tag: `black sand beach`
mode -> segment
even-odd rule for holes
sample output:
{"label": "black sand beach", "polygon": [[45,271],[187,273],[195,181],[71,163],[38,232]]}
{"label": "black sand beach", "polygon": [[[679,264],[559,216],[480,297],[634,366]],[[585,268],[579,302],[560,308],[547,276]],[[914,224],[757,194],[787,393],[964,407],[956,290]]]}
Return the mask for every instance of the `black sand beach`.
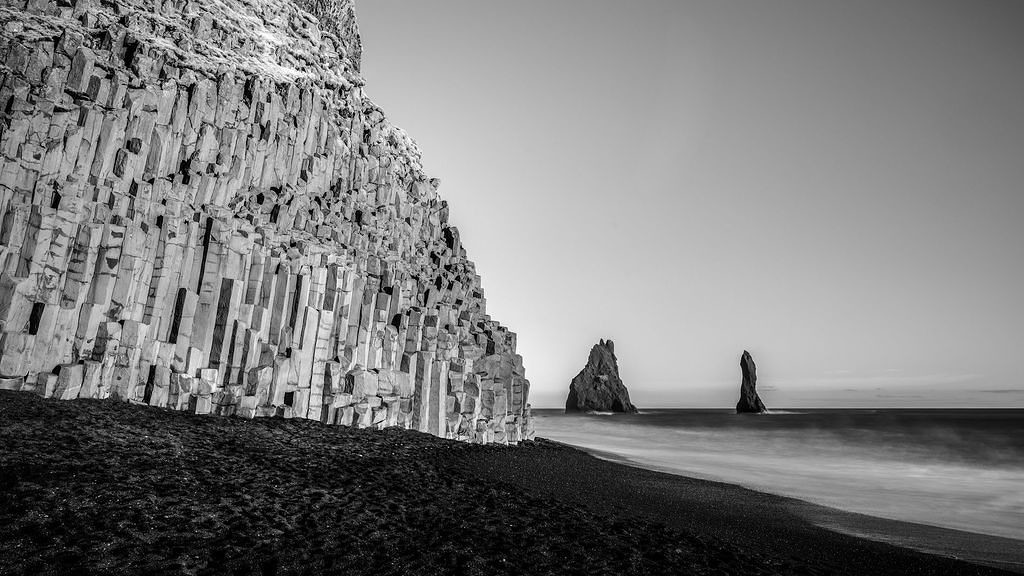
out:
{"label": "black sand beach", "polygon": [[860,539],[817,527],[799,510],[803,503],[722,484],[693,480],[614,463],[544,440],[517,447],[485,447],[460,444],[405,430],[360,430],[295,420],[203,417],[112,402],[44,400],[29,394],[2,392],[0,396],[0,574],[606,574],[1006,574],[1002,571]]}

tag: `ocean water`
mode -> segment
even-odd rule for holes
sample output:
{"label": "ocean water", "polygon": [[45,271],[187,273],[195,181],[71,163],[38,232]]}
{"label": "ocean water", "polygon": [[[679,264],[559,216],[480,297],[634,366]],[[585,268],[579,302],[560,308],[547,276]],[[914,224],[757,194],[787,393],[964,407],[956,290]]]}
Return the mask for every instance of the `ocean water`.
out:
{"label": "ocean water", "polygon": [[763,415],[737,415],[726,410],[647,410],[635,415],[563,414],[561,410],[534,410],[537,436],[617,456],[644,467],[692,477],[726,482],[853,512],[1024,541],[1024,409],[992,410],[782,410]]}

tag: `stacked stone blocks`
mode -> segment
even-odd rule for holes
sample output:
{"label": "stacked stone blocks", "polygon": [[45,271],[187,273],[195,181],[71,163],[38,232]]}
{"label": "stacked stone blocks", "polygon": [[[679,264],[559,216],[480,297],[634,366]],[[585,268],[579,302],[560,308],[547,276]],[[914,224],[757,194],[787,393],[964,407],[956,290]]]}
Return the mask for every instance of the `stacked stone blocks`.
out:
{"label": "stacked stone blocks", "polygon": [[483,289],[433,180],[424,175],[417,146],[363,95],[358,59],[361,49],[350,2],[310,2],[303,8],[283,0],[62,2],[19,1],[0,7],[0,120],[0,386],[64,399],[109,398],[205,414],[296,417],[358,427],[403,426],[450,438],[480,442],[514,442],[529,436],[528,384],[513,334],[486,315]]}

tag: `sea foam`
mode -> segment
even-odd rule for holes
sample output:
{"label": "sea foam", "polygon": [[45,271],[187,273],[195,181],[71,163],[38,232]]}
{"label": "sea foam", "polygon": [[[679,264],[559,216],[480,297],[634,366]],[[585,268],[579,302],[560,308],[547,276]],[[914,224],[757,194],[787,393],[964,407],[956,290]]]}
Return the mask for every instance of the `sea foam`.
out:
{"label": "sea foam", "polygon": [[642,466],[687,476],[727,482],[845,510],[880,517],[1024,540],[1024,410],[802,410],[780,411],[754,418],[713,410],[649,410],[642,414],[601,417],[563,414],[559,411],[535,410],[537,436],[617,455]]}

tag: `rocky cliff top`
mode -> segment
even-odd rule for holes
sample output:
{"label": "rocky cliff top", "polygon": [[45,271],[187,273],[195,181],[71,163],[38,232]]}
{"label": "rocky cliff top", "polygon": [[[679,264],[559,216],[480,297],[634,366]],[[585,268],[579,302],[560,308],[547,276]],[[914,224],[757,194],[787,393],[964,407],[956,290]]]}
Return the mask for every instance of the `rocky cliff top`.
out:
{"label": "rocky cliff top", "polygon": [[[32,42],[49,38],[59,42],[57,50],[72,53],[82,45],[95,49],[98,65],[108,68],[119,66],[112,58],[122,58],[131,79],[142,80],[152,68],[168,65],[214,75],[251,73],[281,81],[303,80],[319,86],[338,87],[363,83],[359,76],[361,43],[351,0],[196,0],[117,0],[114,11],[103,8],[114,4],[95,0],[81,0],[70,5],[39,0],[30,0],[24,10],[17,6],[0,6],[0,18],[5,22],[0,35],[7,42]],[[33,54],[28,57],[36,65],[44,63],[45,55]]]}

